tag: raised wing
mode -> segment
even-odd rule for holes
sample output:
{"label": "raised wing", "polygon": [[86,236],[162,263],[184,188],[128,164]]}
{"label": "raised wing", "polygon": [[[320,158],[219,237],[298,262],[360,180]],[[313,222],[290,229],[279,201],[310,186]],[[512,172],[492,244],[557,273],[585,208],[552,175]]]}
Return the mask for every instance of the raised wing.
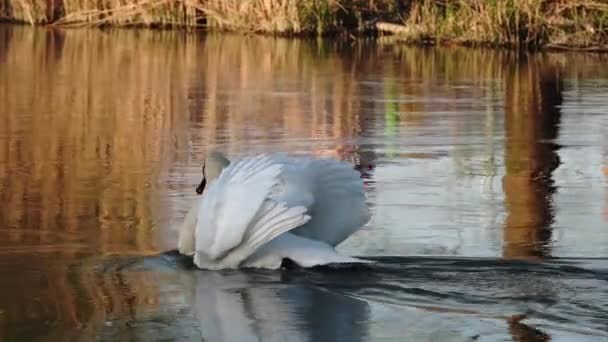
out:
{"label": "raised wing", "polygon": [[307,208],[300,206],[289,206],[285,203],[276,201],[268,196],[282,186],[281,173],[281,165],[267,156],[248,157],[232,163],[220,174],[217,179],[209,184],[202,198],[198,216],[196,232],[196,251],[194,261],[200,268],[215,269],[236,267],[259,248],[279,235],[307,222],[310,218],[306,213]]}
{"label": "raised wing", "polygon": [[312,216],[311,220],[304,225],[293,230],[290,233],[316,240],[325,242],[332,246],[336,246],[365,225],[370,220],[371,215],[367,206],[365,193],[362,180],[359,172],[355,170],[351,164],[333,159],[312,159],[303,157],[299,162],[293,162],[299,165],[305,165],[305,170],[314,181],[309,188],[315,201],[309,208],[308,214]]}

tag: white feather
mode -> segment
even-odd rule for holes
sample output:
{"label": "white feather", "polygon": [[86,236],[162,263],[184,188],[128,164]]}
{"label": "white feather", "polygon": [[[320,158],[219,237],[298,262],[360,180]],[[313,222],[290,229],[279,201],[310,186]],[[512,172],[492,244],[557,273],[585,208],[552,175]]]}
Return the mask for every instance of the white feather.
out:
{"label": "white feather", "polygon": [[359,174],[350,164],[332,159],[316,159],[308,157],[290,157],[278,155],[273,158],[283,166],[287,185],[284,193],[275,197],[291,205],[303,205],[307,207],[311,220],[304,225],[291,231],[294,234],[316,240],[325,242],[332,246],[336,246],[362,227],[370,220],[371,216],[365,201],[366,200],[362,180]]}
{"label": "white feather", "polygon": [[355,258],[339,254],[332,246],[322,241],[318,241],[295,235],[291,233],[284,233],[259,249],[244,263],[243,267],[257,268],[276,269],[281,266],[283,259],[287,258],[299,265],[301,267],[311,267],[335,263],[367,263],[370,261]]}

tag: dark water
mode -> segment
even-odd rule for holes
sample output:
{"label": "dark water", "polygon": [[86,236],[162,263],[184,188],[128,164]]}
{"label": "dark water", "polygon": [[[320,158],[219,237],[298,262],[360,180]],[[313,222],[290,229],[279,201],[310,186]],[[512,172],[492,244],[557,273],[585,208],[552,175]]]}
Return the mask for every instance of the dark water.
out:
{"label": "dark water", "polygon": [[[371,41],[331,42],[142,31],[52,30],[0,25],[0,341],[151,341],[155,340],[214,341],[404,341],[608,341],[608,57],[585,54],[516,54],[503,51],[406,47]],[[378,262],[371,268],[210,272],[194,270],[173,252],[176,230],[193,197],[202,158],[212,145],[234,156],[265,151],[284,151],[332,156],[349,161],[365,173],[367,194],[375,218],[339,248],[345,253],[373,258]]]}

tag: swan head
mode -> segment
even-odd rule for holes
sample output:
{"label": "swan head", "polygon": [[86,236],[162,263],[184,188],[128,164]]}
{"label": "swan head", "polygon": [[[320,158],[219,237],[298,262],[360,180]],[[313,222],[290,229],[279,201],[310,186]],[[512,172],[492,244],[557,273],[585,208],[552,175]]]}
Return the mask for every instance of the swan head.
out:
{"label": "swan head", "polygon": [[196,189],[196,193],[200,195],[202,194],[207,183],[212,181],[216,179],[221,174],[222,170],[230,164],[230,162],[221,152],[215,151],[211,151],[208,155],[203,164],[202,169],[203,177],[201,182]]}

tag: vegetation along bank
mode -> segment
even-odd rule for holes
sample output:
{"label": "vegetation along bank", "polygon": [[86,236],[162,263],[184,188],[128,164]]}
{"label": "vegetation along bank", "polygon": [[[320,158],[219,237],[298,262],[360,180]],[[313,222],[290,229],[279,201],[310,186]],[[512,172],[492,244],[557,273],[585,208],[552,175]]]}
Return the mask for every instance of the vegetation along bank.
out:
{"label": "vegetation along bank", "polygon": [[513,46],[536,48],[558,48],[608,52],[608,0],[359,0],[118,0],[0,0],[0,20],[37,25],[48,25],[65,27],[84,26],[145,26],[161,28],[204,28],[211,31],[230,31],[285,35],[319,35],[340,34],[352,37],[361,34],[376,34],[389,35],[395,40],[414,43]]}

